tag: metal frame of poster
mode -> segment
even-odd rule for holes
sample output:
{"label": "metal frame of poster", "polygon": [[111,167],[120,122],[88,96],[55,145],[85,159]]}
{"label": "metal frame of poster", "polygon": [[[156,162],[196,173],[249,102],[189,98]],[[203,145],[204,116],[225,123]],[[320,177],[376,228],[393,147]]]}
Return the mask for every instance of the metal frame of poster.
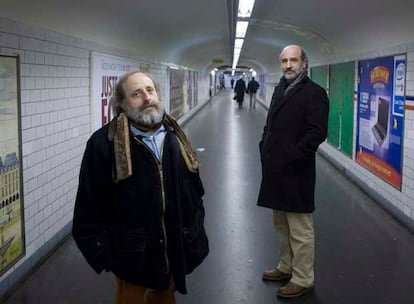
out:
{"label": "metal frame of poster", "polygon": [[357,113],[356,156],[356,162],[375,174],[396,188],[401,189],[402,179],[402,160],[404,117],[405,82],[406,68],[406,55],[398,55],[359,61],[358,64],[358,90]]}
{"label": "metal frame of poster", "polygon": [[99,129],[101,127],[107,123],[112,119],[112,112],[109,104],[109,100],[113,93],[116,83],[120,76],[135,69],[145,69],[145,72],[150,70],[149,64],[140,64],[139,62],[120,57],[94,52],[92,52],[91,57],[91,110],[93,119],[92,120],[92,131]]}
{"label": "metal frame of poster", "polygon": [[0,141],[0,275],[6,271],[25,255],[24,215],[23,200],[23,192],[21,134],[20,108],[19,57],[15,56],[6,56],[0,55],[0,128],[1,132]]}

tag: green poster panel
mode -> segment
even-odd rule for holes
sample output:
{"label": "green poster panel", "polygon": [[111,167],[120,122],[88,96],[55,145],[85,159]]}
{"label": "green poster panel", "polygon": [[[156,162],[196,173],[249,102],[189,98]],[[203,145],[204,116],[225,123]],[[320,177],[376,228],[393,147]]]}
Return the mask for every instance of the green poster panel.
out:
{"label": "green poster panel", "polygon": [[330,108],[328,132],[328,142],[352,158],[353,123],[354,92],[355,78],[355,62],[348,62],[332,65],[330,66],[329,75],[329,90]]}
{"label": "green poster panel", "polygon": [[311,70],[311,79],[316,83],[327,90],[327,78],[328,66],[321,66],[317,67],[312,67]]}

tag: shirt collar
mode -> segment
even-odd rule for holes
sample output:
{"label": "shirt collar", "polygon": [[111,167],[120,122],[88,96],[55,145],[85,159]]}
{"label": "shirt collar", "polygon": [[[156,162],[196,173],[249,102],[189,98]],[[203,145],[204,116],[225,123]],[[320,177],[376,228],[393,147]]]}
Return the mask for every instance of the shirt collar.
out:
{"label": "shirt collar", "polygon": [[164,132],[165,132],[165,128],[162,124],[157,130],[153,131],[149,131],[145,132],[131,125],[131,131],[135,136],[148,137],[153,136],[157,136],[159,133]]}

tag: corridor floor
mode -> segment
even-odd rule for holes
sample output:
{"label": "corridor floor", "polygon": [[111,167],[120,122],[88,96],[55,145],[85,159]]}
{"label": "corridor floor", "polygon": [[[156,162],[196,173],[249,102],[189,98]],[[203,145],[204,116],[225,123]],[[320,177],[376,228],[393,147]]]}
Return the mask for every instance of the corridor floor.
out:
{"label": "corridor floor", "polygon": [[[274,267],[277,261],[278,249],[278,240],[272,224],[272,214],[270,210],[255,206],[261,178],[258,144],[266,116],[266,110],[259,105],[254,109],[249,109],[247,98],[242,109],[238,109],[230,90],[223,90],[184,126],[202,162],[201,173],[205,188],[206,228],[210,241],[210,253],[205,262],[187,278],[188,295],[177,295],[177,304],[265,304],[278,303],[335,304],[414,304],[414,298],[411,292],[414,286],[414,235],[409,232],[325,160],[321,156],[317,158],[316,210],[314,214],[316,238],[315,293],[291,300],[283,300],[276,297],[276,290],[281,284],[263,282],[261,276],[263,270]],[[97,275],[91,270],[70,238],[12,294],[5,304],[41,304],[86,304],[113,303],[114,293],[114,279],[110,273]]]}

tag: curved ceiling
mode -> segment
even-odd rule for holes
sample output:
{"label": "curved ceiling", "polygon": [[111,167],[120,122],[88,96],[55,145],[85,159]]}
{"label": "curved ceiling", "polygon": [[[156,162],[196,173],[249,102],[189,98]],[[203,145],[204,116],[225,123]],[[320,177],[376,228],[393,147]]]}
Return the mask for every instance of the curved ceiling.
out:
{"label": "curved ceiling", "polygon": [[[225,65],[231,66],[232,60],[235,19],[238,0],[207,0],[203,1],[185,0],[160,0],[142,1],[118,0],[114,1],[100,0],[74,0],[70,1],[50,0],[14,0],[1,3],[0,16],[99,43],[106,46],[124,50],[141,57],[184,66],[198,70],[206,70]],[[382,49],[414,41],[412,31],[414,24],[412,13],[414,2],[405,0],[351,0],[343,1],[321,0],[256,0],[238,65],[252,67],[259,73],[274,73],[279,71],[278,54],[285,45],[292,44],[300,44],[307,50],[311,66],[326,62],[330,58],[345,58],[354,54]],[[213,59],[220,59],[215,64]]]}

